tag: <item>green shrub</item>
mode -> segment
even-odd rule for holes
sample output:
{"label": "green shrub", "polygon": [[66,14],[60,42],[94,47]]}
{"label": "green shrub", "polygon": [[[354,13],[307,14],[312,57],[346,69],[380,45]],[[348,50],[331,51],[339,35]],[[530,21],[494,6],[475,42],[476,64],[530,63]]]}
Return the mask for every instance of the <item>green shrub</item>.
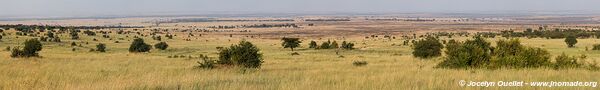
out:
{"label": "green shrub", "polygon": [[344,41],[343,40],[341,48],[346,49],[354,49],[354,43],[351,43]]}
{"label": "green shrub", "polygon": [[215,60],[213,60],[205,56],[200,59],[202,59],[202,63],[201,61],[196,62],[200,65],[196,66],[199,68],[208,69],[213,69],[215,66]]}
{"label": "green shrub", "polygon": [[151,46],[147,44],[143,41],[144,40],[140,38],[136,38],[132,43],[129,48],[129,52],[148,52],[151,48]]}
{"label": "green shrub", "polygon": [[412,51],[413,56],[421,58],[425,58],[436,57],[441,55],[441,50],[443,47],[443,46],[439,41],[437,38],[433,37],[430,36],[425,39],[420,40],[413,43],[413,53]]}
{"label": "green shrub", "polygon": [[498,67],[519,68],[532,68],[545,66],[549,64],[550,62],[550,55],[547,50],[536,48],[526,47],[521,45],[519,40],[517,39],[513,39],[508,41],[502,40],[501,40],[496,43],[499,45],[495,48],[494,57],[497,60],[494,60],[494,66]]}
{"label": "green shrub", "polygon": [[320,45],[319,49],[330,49],[331,47],[330,46],[331,42],[329,41],[325,42],[324,42]]}
{"label": "green shrub", "polygon": [[[489,51],[489,49],[485,47],[480,47],[482,46],[473,42],[478,42],[475,40],[469,40],[465,41],[465,43],[454,41],[456,40],[450,40],[447,44],[445,54],[448,56],[436,67],[451,68],[478,68],[483,67],[489,65],[491,57]],[[466,42],[470,42],[471,43],[466,43]]]}
{"label": "green shrub", "polygon": [[579,61],[577,57],[573,56],[569,56],[564,53],[560,55],[555,58],[556,61],[554,65],[554,68],[557,69],[574,68],[580,67],[584,64],[580,61]]}
{"label": "green shrub", "polygon": [[514,55],[502,56],[494,56],[495,60],[494,59],[493,63],[494,68],[502,67],[509,68],[534,68],[546,66],[550,64],[551,63],[549,60],[550,56],[548,52],[545,50],[538,48],[532,48],[528,47],[526,48],[522,48],[524,49],[518,51],[518,53]]}
{"label": "green shrub", "polygon": [[103,52],[107,51],[104,49],[106,49],[106,45],[102,43],[100,43],[96,45],[96,51]]}
{"label": "green shrub", "polygon": [[493,54],[496,56],[501,56],[499,57],[505,56],[516,55],[518,51],[523,49],[523,47],[518,39],[513,39],[509,40],[501,40],[497,41],[497,45],[494,50],[495,50]]}
{"label": "green shrub", "polygon": [[339,46],[337,42],[338,41],[334,41],[330,44],[330,48],[335,49],[339,48]]}
{"label": "green shrub", "polygon": [[161,42],[156,44],[155,43],[154,47],[159,49],[162,50],[166,50],[168,48],[168,44],[165,42]]}
{"label": "green shrub", "polygon": [[224,48],[219,50],[219,59],[218,63],[228,65],[232,65],[241,66],[247,68],[260,68],[261,65],[263,61],[261,52],[259,54],[259,49],[251,43],[246,41],[242,41],[237,45],[233,45],[228,48]]}
{"label": "green shrub", "polygon": [[309,48],[318,48],[318,46],[316,42],[315,41],[311,41],[309,44]]}
{"label": "green shrub", "polygon": [[594,44],[592,50],[600,50],[600,44]]}

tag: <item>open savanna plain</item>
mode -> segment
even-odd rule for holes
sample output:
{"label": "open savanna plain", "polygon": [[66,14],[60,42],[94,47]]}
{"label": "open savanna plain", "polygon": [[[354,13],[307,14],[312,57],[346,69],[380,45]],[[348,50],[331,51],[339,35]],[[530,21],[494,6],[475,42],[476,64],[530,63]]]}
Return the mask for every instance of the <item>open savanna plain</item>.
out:
{"label": "open savanna plain", "polygon": [[[492,32],[511,29],[521,31],[527,28],[536,28],[540,25],[526,23],[522,24],[490,23],[473,21],[463,22],[418,22],[396,21],[367,21],[356,20],[345,22],[210,22],[168,23],[155,26],[151,24],[139,22],[130,24],[150,26],[136,31],[129,28],[123,30],[127,31],[138,32],[148,35],[151,29],[161,29],[162,34],[156,34],[164,37],[166,32],[175,35],[172,40],[162,37],[162,41],[153,40],[150,36],[139,36],[147,43],[153,45],[159,42],[168,42],[169,48],[165,50],[154,49],[146,53],[129,53],[128,49],[136,33],[124,34],[109,33],[110,38],[103,38],[102,35],[90,36],[80,33],[80,40],[71,40],[68,33],[60,34],[61,42],[42,42],[43,48],[39,53],[41,57],[21,58],[12,58],[10,50],[0,50],[0,89],[72,89],[76,90],[97,89],[103,90],[122,89],[165,89],[169,90],[178,89],[198,89],[267,90],[280,89],[303,90],[359,90],[370,89],[381,90],[426,89],[448,90],[461,89],[598,89],[598,87],[533,87],[529,86],[517,87],[464,87],[459,85],[459,81],[523,81],[527,82],[542,81],[600,81],[600,72],[581,68],[555,70],[550,68],[500,69],[452,69],[436,68],[437,63],[442,62],[444,56],[424,59],[413,57],[411,45],[402,45],[406,39],[400,36],[422,35],[428,32]],[[199,57],[205,55],[212,58],[218,58],[218,47],[227,47],[243,40],[251,42],[259,48],[263,56],[264,61],[260,68],[252,69],[225,66],[212,69],[197,68]],[[585,62],[600,61],[600,51],[589,50],[593,44],[600,44],[600,39],[591,38],[579,39],[574,48],[568,48],[563,39],[527,38],[519,38],[523,45],[547,49],[553,58],[563,53],[570,55],[587,55]],[[284,28],[280,27],[264,28],[243,28],[227,29],[235,32],[187,32],[182,30],[205,29],[209,26],[224,25],[248,25],[265,23],[270,24],[293,23],[298,24],[299,28]],[[350,50],[340,49],[313,49],[308,47],[309,41],[315,41],[319,44],[328,40],[340,42],[345,41],[355,43],[354,49]],[[0,42],[0,48],[21,46],[25,40],[36,37],[15,35],[15,30],[4,30],[4,33],[13,33],[3,37]],[[292,51],[288,48],[282,48],[282,37],[298,37],[302,42],[300,47]],[[89,52],[99,43],[105,43],[107,48],[107,52]],[[59,20],[55,21],[27,21],[30,22],[60,22],[76,24],[87,20]],[[456,36],[451,38],[447,37],[440,37],[441,41],[453,39],[461,41],[472,38]],[[497,40],[507,39],[499,36],[495,38],[486,38],[494,47]],[[354,61],[367,61],[368,65],[360,66],[352,65]],[[120,22],[128,20],[101,21],[94,20],[86,22]],[[384,34],[396,37],[394,38],[383,38]],[[9,24],[28,22],[3,22]],[[117,29],[105,29],[99,31],[109,31]],[[71,46],[71,42],[75,42],[77,46]],[[300,55],[290,55],[296,51]],[[239,32],[244,30],[250,30],[250,32]],[[369,37],[375,34],[379,37]]]}

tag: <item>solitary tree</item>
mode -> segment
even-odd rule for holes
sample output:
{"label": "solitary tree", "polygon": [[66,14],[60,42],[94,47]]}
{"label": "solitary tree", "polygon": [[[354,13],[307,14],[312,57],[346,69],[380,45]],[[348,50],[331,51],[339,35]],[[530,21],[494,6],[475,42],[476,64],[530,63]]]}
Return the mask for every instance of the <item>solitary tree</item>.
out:
{"label": "solitary tree", "polygon": [[569,35],[571,36],[567,36],[565,40],[565,41],[569,48],[574,47],[574,45],[578,42],[575,36]]}
{"label": "solitary tree", "polygon": [[299,47],[301,42],[300,40],[299,42],[299,38],[282,38],[282,46],[285,48],[291,48],[292,52],[294,50],[293,48]]}
{"label": "solitary tree", "polygon": [[144,39],[138,38],[134,39],[134,40],[130,46],[129,49],[130,52],[148,52],[151,48],[151,46],[147,44],[142,40]]}
{"label": "solitary tree", "polygon": [[100,44],[96,45],[96,51],[103,52],[107,51],[104,49],[106,49],[106,45],[102,43],[98,43]]}

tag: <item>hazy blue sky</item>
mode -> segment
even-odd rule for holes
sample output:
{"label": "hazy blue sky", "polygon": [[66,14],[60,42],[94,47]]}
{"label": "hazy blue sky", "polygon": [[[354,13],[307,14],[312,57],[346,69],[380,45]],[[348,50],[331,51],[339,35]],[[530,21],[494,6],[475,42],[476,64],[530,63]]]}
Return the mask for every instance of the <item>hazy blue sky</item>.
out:
{"label": "hazy blue sky", "polygon": [[232,12],[255,13],[262,13],[266,12],[275,13],[283,12],[287,13],[318,12],[413,12],[460,12],[503,11],[559,11],[563,10],[586,11],[600,11],[600,0],[1,0],[0,9],[0,16],[67,16],[90,15],[140,15],[170,13],[189,13],[200,14],[214,12]]}

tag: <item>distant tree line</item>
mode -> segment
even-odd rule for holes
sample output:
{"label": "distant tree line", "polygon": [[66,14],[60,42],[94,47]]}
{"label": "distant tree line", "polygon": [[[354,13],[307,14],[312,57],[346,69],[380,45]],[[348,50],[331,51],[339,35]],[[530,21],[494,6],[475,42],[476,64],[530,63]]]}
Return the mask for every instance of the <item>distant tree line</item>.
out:
{"label": "distant tree line", "polygon": [[237,19],[227,20],[223,19],[205,18],[186,18],[182,19],[175,19],[167,21],[163,21],[159,23],[171,23],[188,22],[292,22],[296,20],[292,19]]}
{"label": "distant tree line", "polygon": [[298,28],[299,26],[295,24],[291,23],[288,23],[284,24],[262,24],[246,25],[241,25],[225,26],[220,25],[218,26],[210,26],[207,28],[223,29],[241,28],[270,28],[277,27],[294,28]]}
{"label": "distant tree line", "polygon": [[53,30],[57,29],[63,31],[77,29],[101,29],[120,28],[145,28],[142,26],[67,26],[49,25],[32,25],[16,24],[12,25],[8,24],[4,25],[0,25],[0,28],[7,29],[11,28],[21,32],[31,33],[35,31],[33,30],[40,30],[38,31],[43,32],[46,30]]}
{"label": "distant tree line", "polygon": [[303,21],[352,21],[349,19],[306,19]]}

